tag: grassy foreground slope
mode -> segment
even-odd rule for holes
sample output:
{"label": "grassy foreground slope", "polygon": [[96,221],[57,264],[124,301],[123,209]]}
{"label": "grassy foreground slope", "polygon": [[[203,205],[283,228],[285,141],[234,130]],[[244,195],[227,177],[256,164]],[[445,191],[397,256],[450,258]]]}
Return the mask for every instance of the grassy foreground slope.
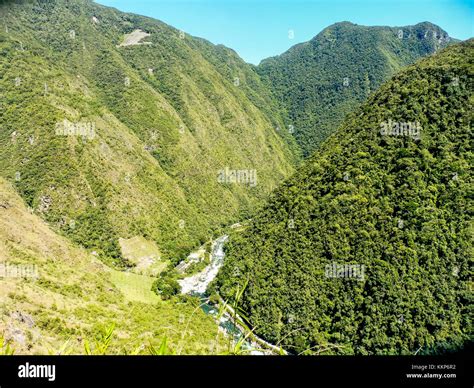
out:
{"label": "grassy foreground slope", "polygon": [[[351,354],[424,354],[457,349],[472,338],[472,242],[473,178],[472,129],[474,73],[474,39],[452,46],[407,68],[381,87],[362,107],[348,117],[340,127],[292,178],[279,187],[245,231],[231,236],[224,267],[219,275],[217,284],[223,297],[232,297],[239,283],[249,282],[242,299],[242,305],[258,335],[293,352]],[[360,272],[334,274],[329,271],[335,266],[356,265]]]}
{"label": "grassy foreground slope", "polygon": [[190,301],[179,304],[162,301],[150,291],[152,279],[133,274],[126,274],[111,270],[95,257],[84,250],[71,245],[69,241],[53,232],[44,221],[30,212],[11,185],[0,177],[0,336],[9,341],[16,354],[43,354],[63,352],[83,355],[85,341],[89,342],[94,353],[99,350],[95,347],[95,338],[100,336],[105,329],[115,323],[115,331],[107,353],[112,354],[130,353],[138,350],[139,354],[149,354],[147,349],[150,344],[158,349],[166,336],[168,344],[168,351],[177,354],[206,354],[219,351],[219,344],[216,340],[217,327],[212,319],[206,315]]}
{"label": "grassy foreground slope", "polygon": [[[271,113],[276,109],[264,89],[255,71],[229,50],[190,36],[154,19],[125,13],[84,0],[7,2],[0,4],[2,27],[0,31],[0,174],[14,184],[27,203],[41,217],[73,240],[106,259],[121,263],[123,259],[119,244],[120,239],[142,238],[156,243],[163,259],[175,260],[208,239],[214,230],[246,216],[281,180],[292,172],[295,159],[290,138],[274,130],[279,121]],[[253,182],[225,183],[218,181],[219,172],[226,169],[257,175]],[[233,59],[225,63],[220,62],[223,55]]]}
{"label": "grassy foreground slope", "polygon": [[423,56],[429,55],[444,47],[453,41],[444,30],[433,24],[426,22],[412,26],[396,27],[372,27],[362,26],[347,22],[341,22],[328,27],[311,40],[294,46],[282,55],[266,59],[259,65],[257,69],[263,80],[272,90],[282,110],[286,112],[289,124],[293,126],[294,137],[307,157],[342,123],[345,116],[367,99],[370,94],[399,70]]}

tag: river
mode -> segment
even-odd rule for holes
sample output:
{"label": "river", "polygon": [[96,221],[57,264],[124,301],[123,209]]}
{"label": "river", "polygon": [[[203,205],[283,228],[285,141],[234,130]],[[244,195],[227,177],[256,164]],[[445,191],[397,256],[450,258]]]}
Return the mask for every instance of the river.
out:
{"label": "river", "polygon": [[204,268],[201,272],[181,280],[179,282],[182,294],[196,294],[201,295],[205,294],[208,286],[215,278],[223,264],[225,255],[224,250],[224,245],[229,236],[225,235],[217,239],[212,243],[211,250],[210,264]]}
{"label": "river", "polygon": [[[228,236],[224,235],[213,241],[211,247],[210,264],[197,274],[187,277],[179,281],[182,294],[189,294],[197,297],[201,300],[203,312],[217,319],[218,313],[217,308],[209,302],[209,297],[206,292],[208,286],[216,277],[224,262],[225,255],[224,248],[224,243],[228,240]],[[275,346],[252,334],[252,338],[248,337],[242,347],[248,353],[254,355],[260,355],[279,354],[280,350]],[[236,342],[245,335],[245,329],[236,323],[233,319],[231,308],[230,311],[223,314],[218,323],[222,330]]]}

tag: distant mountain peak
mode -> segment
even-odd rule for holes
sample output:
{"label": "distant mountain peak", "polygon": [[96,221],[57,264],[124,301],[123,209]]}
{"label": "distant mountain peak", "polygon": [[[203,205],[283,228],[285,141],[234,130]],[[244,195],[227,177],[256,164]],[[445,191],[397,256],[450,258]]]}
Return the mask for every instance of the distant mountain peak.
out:
{"label": "distant mountain peak", "polygon": [[329,26],[309,41],[294,46],[279,56],[263,60],[258,67],[260,73],[271,86],[277,96],[277,100],[282,102],[282,108],[288,112],[289,119],[295,128],[294,135],[307,157],[339,126],[346,114],[363,101],[382,83],[404,66],[412,63],[422,56],[431,55],[454,41],[443,29],[429,22],[422,22],[415,25],[399,27],[358,25],[347,21],[342,21]]}

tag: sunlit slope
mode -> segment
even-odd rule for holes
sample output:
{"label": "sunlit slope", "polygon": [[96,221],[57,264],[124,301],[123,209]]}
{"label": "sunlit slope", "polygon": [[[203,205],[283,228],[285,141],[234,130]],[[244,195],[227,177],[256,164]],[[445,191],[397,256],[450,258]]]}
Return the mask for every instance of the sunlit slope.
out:
{"label": "sunlit slope", "polygon": [[422,354],[458,349],[472,337],[472,198],[473,176],[472,133],[474,57],[474,40],[450,47],[409,67],[380,88],[361,108],[349,116],[339,128],[292,178],[279,187],[245,231],[231,235],[224,267],[216,284],[224,297],[233,296],[238,285],[249,281],[242,298],[243,307],[257,334],[274,343],[281,342],[285,348],[296,353],[339,354]]}
{"label": "sunlit slope", "polygon": [[98,350],[95,346],[95,340],[105,329],[115,325],[115,331],[107,354],[122,354],[137,351],[142,354],[149,354],[147,349],[150,344],[156,348],[167,338],[169,352],[185,354],[210,353],[210,344],[214,344],[214,351],[218,349],[216,340],[217,327],[213,320],[189,302],[177,305],[162,301],[148,289],[153,279],[131,274],[112,272],[94,255],[73,246],[63,237],[57,235],[44,221],[29,211],[10,183],[0,179],[0,336],[9,342],[16,354],[43,354],[63,352],[77,354],[85,354],[84,344],[88,341],[94,353]]}
{"label": "sunlit slope", "polygon": [[[216,228],[246,216],[279,181],[291,173],[294,160],[292,138],[275,130],[279,123],[271,97],[258,94],[263,90],[255,71],[237,57],[224,69],[215,55],[221,49],[180,32],[156,20],[124,13],[86,1],[58,1],[37,3],[26,2],[2,5],[0,9],[5,28],[0,31],[0,75],[2,114],[0,118],[0,163],[2,175],[15,184],[28,205],[51,224],[55,224],[75,241],[109,259],[122,260],[117,240],[140,236],[157,243],[165,258],[177,258],[207,239]],[[226,169],[256,174],[255,182],[218,181],[219,172]]]}

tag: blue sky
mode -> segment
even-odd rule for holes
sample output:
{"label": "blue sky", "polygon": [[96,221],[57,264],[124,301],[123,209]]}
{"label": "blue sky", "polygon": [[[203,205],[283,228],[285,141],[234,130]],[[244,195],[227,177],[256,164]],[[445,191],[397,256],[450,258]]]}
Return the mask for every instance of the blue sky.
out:
{"label": "blue sky", "polygon": [[326,27],[336,22],[347,21],[363,25],[378,25],[401,26],[413,24],[424,21],[429,21],[439,26],[448,32],[450,36],[460,39],[466,39],[474,36],[474,0],[292,0],[95,0],[101,4],[111,6],[127,12],[131,12],[156,18],[195,36],[203,37],[216,44],[223,44],[233,49],[247,62],[257,64],[264,58],[280,54],[295,44],[309,40]]}

